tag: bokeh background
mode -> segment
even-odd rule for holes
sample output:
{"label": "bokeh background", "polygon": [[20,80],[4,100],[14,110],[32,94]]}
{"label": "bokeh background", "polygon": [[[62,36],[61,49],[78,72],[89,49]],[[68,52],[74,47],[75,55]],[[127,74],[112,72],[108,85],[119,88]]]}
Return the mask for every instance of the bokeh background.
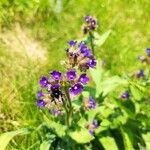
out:
{"label": "bokeh background", "polygon": [[[64,50],[67,46],[67,41],[83,37],[81,28],[84,21],[84,15],[91,15],[96,17],[98,22],[98,33],[102,34],[110,29],[112,30],[111,34],[103,45],[99,48],[97,48],[97,56],[106,61],[106,69],[109,70],[112,75],[119,74],[129,73],[141,66],[137,62],[137,55],[145,53],[146,48],[150,46],[150,0],[1,0],[0,3],[0,82],[0,133],[28,126],[34,127],[41,124],[42,120],[40,112],[36,105],[36,93],[38,89],[38,81],[41,75],[47,75],[50,70],[55,68],[61,70],[60,65],[60,60],[66,56]],[[41,138],[43,136],[33,134],[13,140],[11,145],[16,145],[19,144],[19,149],[31,149],[38,145],[37,138]]]}

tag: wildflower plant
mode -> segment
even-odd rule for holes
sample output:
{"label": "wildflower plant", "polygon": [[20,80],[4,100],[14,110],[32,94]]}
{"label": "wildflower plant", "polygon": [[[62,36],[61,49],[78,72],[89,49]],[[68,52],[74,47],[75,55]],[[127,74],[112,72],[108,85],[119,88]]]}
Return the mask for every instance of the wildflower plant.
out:
{"label": "wildflower plant", "polygon": [[[66,59],[61,61],[61,63],[65,69],[63,73],[58,70],[52,70],[48,76],[42,76],[40,80],[40,88],[37,94],[37,104],[40,110],[46,109],[49,112],[48,115],[55,119],[49,119],[50,117],[46,119],[51,129],[56,129],[52,133],[56,135],[60,138],[64,148],[73,149],[74,145],[78,149],[90,148],[91,150],[97,140],[100,147],[104,149],[121,149],[117,142],[119,135],[123,137],[122,141],[127,148],[132,149],[137,149],[141,146],[145,146],[145,143],[141,133],[146,132],[142,129],[149,127],[148,122],[137,117],[141,115],[142,106],[146,106],[143,101],[147,98],[147,89],[149,86],[149,80],[145,71],[141,69],[130,76],[130,75],[124,77],[117,76],[109,77],[106,73],[100,58],[96,58],[95,52],[98,47],[102,45],[110,34],[111,30],[108,31],[101,36],[95,31],[98,26],[97,20],[91,16],[85,16],[82,30],[85,37],[83,40],[72,40],[68,41],[66,51]],[[150,49],[149,51],[149,47],[146,51],[146,56],[139,56],[138,59],[143,63],[149,64]],[[135,135],[130,133],[133,129],[138,131],[137,135],[140,140],[134,139],[132,142],[129,135],[132,135],[133,139]],[[113,91],[119,86],[120,95]],[[95,87],[88,86],[94,81]],[[106,141],[110,143],[110,146],[106,145]],[[126,141],[128,138],[128,144]]]}
{"label": "wildflower plant", "polygon": [[102,35],[99,35],[96,30],[98,26],[97,20],[91,16],[85,16],[83,21],[84,23],[82,29],[84,36],[83,40],[72,40],[68,41],[65,51],[66,55],[66,59],[61,61],[63,71],[57,70],[51,70],[48,75],[43,75],[39,80],[39,89],[37,93],[36,103],[41,113],[41,119],[43,115],[43,124],[38,128],[44,128],[45,137],[42,137],[43,141],[40,146],[40,150],[51,149],[65,149],[72,150],[76,149],[79,150],[83,149],[88,150],[92,149],[121,150],[119,149],[128,150],[132,150],[136,149],[139,150],[142,148],[149,149],[150,125],[150,72],[150,49],[146,48],[145,55],[139,55],[138,58],[142,66],[136,72],[126,75],[117,75],[111,76],[104,66],[108,63],[95,56],[99,51],[99,47],[103,44],[111,32],[111,28]]}
{"label": "wildflower plant", "polygon": [[[49,77],[42,76],[39,83],[40,83],[40,89],[37,94],[37,104],[41,109],[46,108],[48,109],[51,114],[56,116],[63,115],[63,113],[66,117],[65,121],[68,126],[72,123],[71,122],[74,107],[73,109],[72,103],[77,96],[81,94],[84,90],[84,87],[89,83],[90,79],[87,75],[87,70],[90,68],[94,69],[96,66],[96,60],[92,53],[92,52],[84,42],[76,43],[78,42],[72,40],[68,42],[68,47],[66,50],[67,59],[65,62],[64,66],[66,69],[64,74],[59,71],[54,70],[49,73]],[[90,99],[89,108],[95,108],[95,103],[94,99],[92,97],[88,98]]]}

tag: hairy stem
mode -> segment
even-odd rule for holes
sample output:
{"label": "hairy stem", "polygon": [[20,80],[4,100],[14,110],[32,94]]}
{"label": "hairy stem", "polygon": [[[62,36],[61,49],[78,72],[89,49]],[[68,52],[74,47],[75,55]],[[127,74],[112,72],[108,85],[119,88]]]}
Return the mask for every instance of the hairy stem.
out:
{"label": "hairy stem", "polygon": [[94,41],[94,36],[92,32],[90,30],[89,35],[89,36],[91,47],[93,55],[95,54],[94,43],[93,39]]}
{"label": "hairy stem", "polygon": [[65,89],[65,93],[68,104],[68,109],[66,117],[66,121],[68,126],[70,126],[71,123],[72,111],[73,108],[72,107],[71,99],[69,94],[68,89]]}
{"label": "hairy stem", "polygon": [[65,123],[68,127],[69,123],[68,118],[68,113],[69,111],[66,105],[66,103],[64,99],[62,99],[64,108],[67,115],[66,116]]}

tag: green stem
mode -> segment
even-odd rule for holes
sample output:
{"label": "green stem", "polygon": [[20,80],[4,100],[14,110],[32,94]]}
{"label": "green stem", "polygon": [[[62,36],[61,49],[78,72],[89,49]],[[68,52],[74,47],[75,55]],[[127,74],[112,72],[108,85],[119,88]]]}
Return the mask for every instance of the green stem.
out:
{"label": "green stem", "polygon": [[68,112],[69,112],[65,102],[64,99],[62,99],[64,108],[67,115],[66,116],[65,123],[68,127],[69,125],[68,116]]}
{"label": "green stem", "polygon": [[67,89],[65,89],[65,92],[66,98],[68,102],[68,109],[70,110],[67,111],[66,120],[68,126],[70,126],[71,123],[72,111],[73,108],[72,107],[71,99],[69,93]]}
{"label": "green stem", "polygon": [[89,35],[89,36],[91,47],[93,55],[95,54],[94,44],[94,40],[93,42],[94,38],[93,34],[90,30]]}

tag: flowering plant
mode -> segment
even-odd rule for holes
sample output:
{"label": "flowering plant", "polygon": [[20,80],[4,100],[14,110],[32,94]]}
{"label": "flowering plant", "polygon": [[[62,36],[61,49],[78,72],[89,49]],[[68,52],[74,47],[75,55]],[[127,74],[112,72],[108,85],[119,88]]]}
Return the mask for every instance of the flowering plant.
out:
{"label": "flowering plant", "polygon": [[[135,107],[139,106],[139,102],[145,97],[144,95],[138,95],[141,91],[145,93],[148,86],[149,79],[145,77],[145,74],[143,69],[125,77],[114,76],[110,77],[104,72],[104,61],[100,61],[100,58],[96,59],[95,49],[102,45],[112,31],[110,30],[100,37],[96,31],[97,26],[97,22],[95,18],[91,16],[85,16],[85,23],[82,29],[83,33],[86,37],[82,41],[74,40],[69,41],[66,50],[67,60],[61,62],[65,69],[65,73],[54,70],[50,72],[50,77],[41,76],[40,85],[41,88],[37,95],[37,105],[42,109],[47,108],[52,116],[54,116],[54,121],[57,117],[57,121],[52,122],[52,120],[46,119],[49,123],[49,127],[56,130],[53,134],[55,134],[60,137],[63,144],[66,143],[65,148],[73,149],[73,145],[79,148],[91,148],[95,145],[95,141],[101,148],[110,149],[113,145],[114,149],[118,149],[117,136],[113,134],[122,134],[123,137],[129,138],[129,144],[123,141],[125,145],[130,147],[130,149],[137,148],[141,146],[143,146],[141,134],[137,134],[141,139],[139,140],[140,146],[138,145],[136,139],[132,142],[129,136],[131,129],[137,130],[142,133],[143,123],[147,125],[146,121],[140,120],[141,124],[138,124],[137,116],[141,115],[139,110]],[[139,56],[138,59],[142,62],[149,64],[149,56],[150,52],[149,49],[146,50],[147,56]],[[113,92],[116,87],[124,87],[124,92],[118,96]],[[89,82],[93,80],[95,83],[95,88],[88,86]],[[111,142],[110,147],[106,145],[105,141]],[[70,141],[71,145],[65,142]],[[141,84],[146,83],[145,86]],[[111,94],[111,101],[109,98]]]}
{"label": "flowering plant", "polygon": [[92,149],[121,150],[119,149],[128,150],[140,149],[144,148],[149,149],[150,113],[150,99],[149,95],[150,87],[150,49],[147,47],[145,56],[142,55],[138,56],[138,60],[142,63],[139,70],[127,75],[118,75],[110,76],[109,71],[106,70],[107,62],[97,57],[98,49],[105,41],[109,36],[112,30],[109,30],[102,35],[99,35],[96,31],[98,26],[97,21],[93,16],[86,16],[84,25],[83,25],[82,30],[85,37],[81,40],[70,40],[66,49],[65,48],[66,55],[66,59],[61,61],[61,65],[65,68],[63,71],[55,70],[50,71],[47,76],[43,75],[39,81],[40,86],[37,94],[37,98],[36,102],[44,122],[37,128],[34,131],[42,130],[45,134],[40,143],[40,150],[57,149],[55,150],[65,149],[72,150],[76,149],[79,150],[83,149],[88,150]]}

